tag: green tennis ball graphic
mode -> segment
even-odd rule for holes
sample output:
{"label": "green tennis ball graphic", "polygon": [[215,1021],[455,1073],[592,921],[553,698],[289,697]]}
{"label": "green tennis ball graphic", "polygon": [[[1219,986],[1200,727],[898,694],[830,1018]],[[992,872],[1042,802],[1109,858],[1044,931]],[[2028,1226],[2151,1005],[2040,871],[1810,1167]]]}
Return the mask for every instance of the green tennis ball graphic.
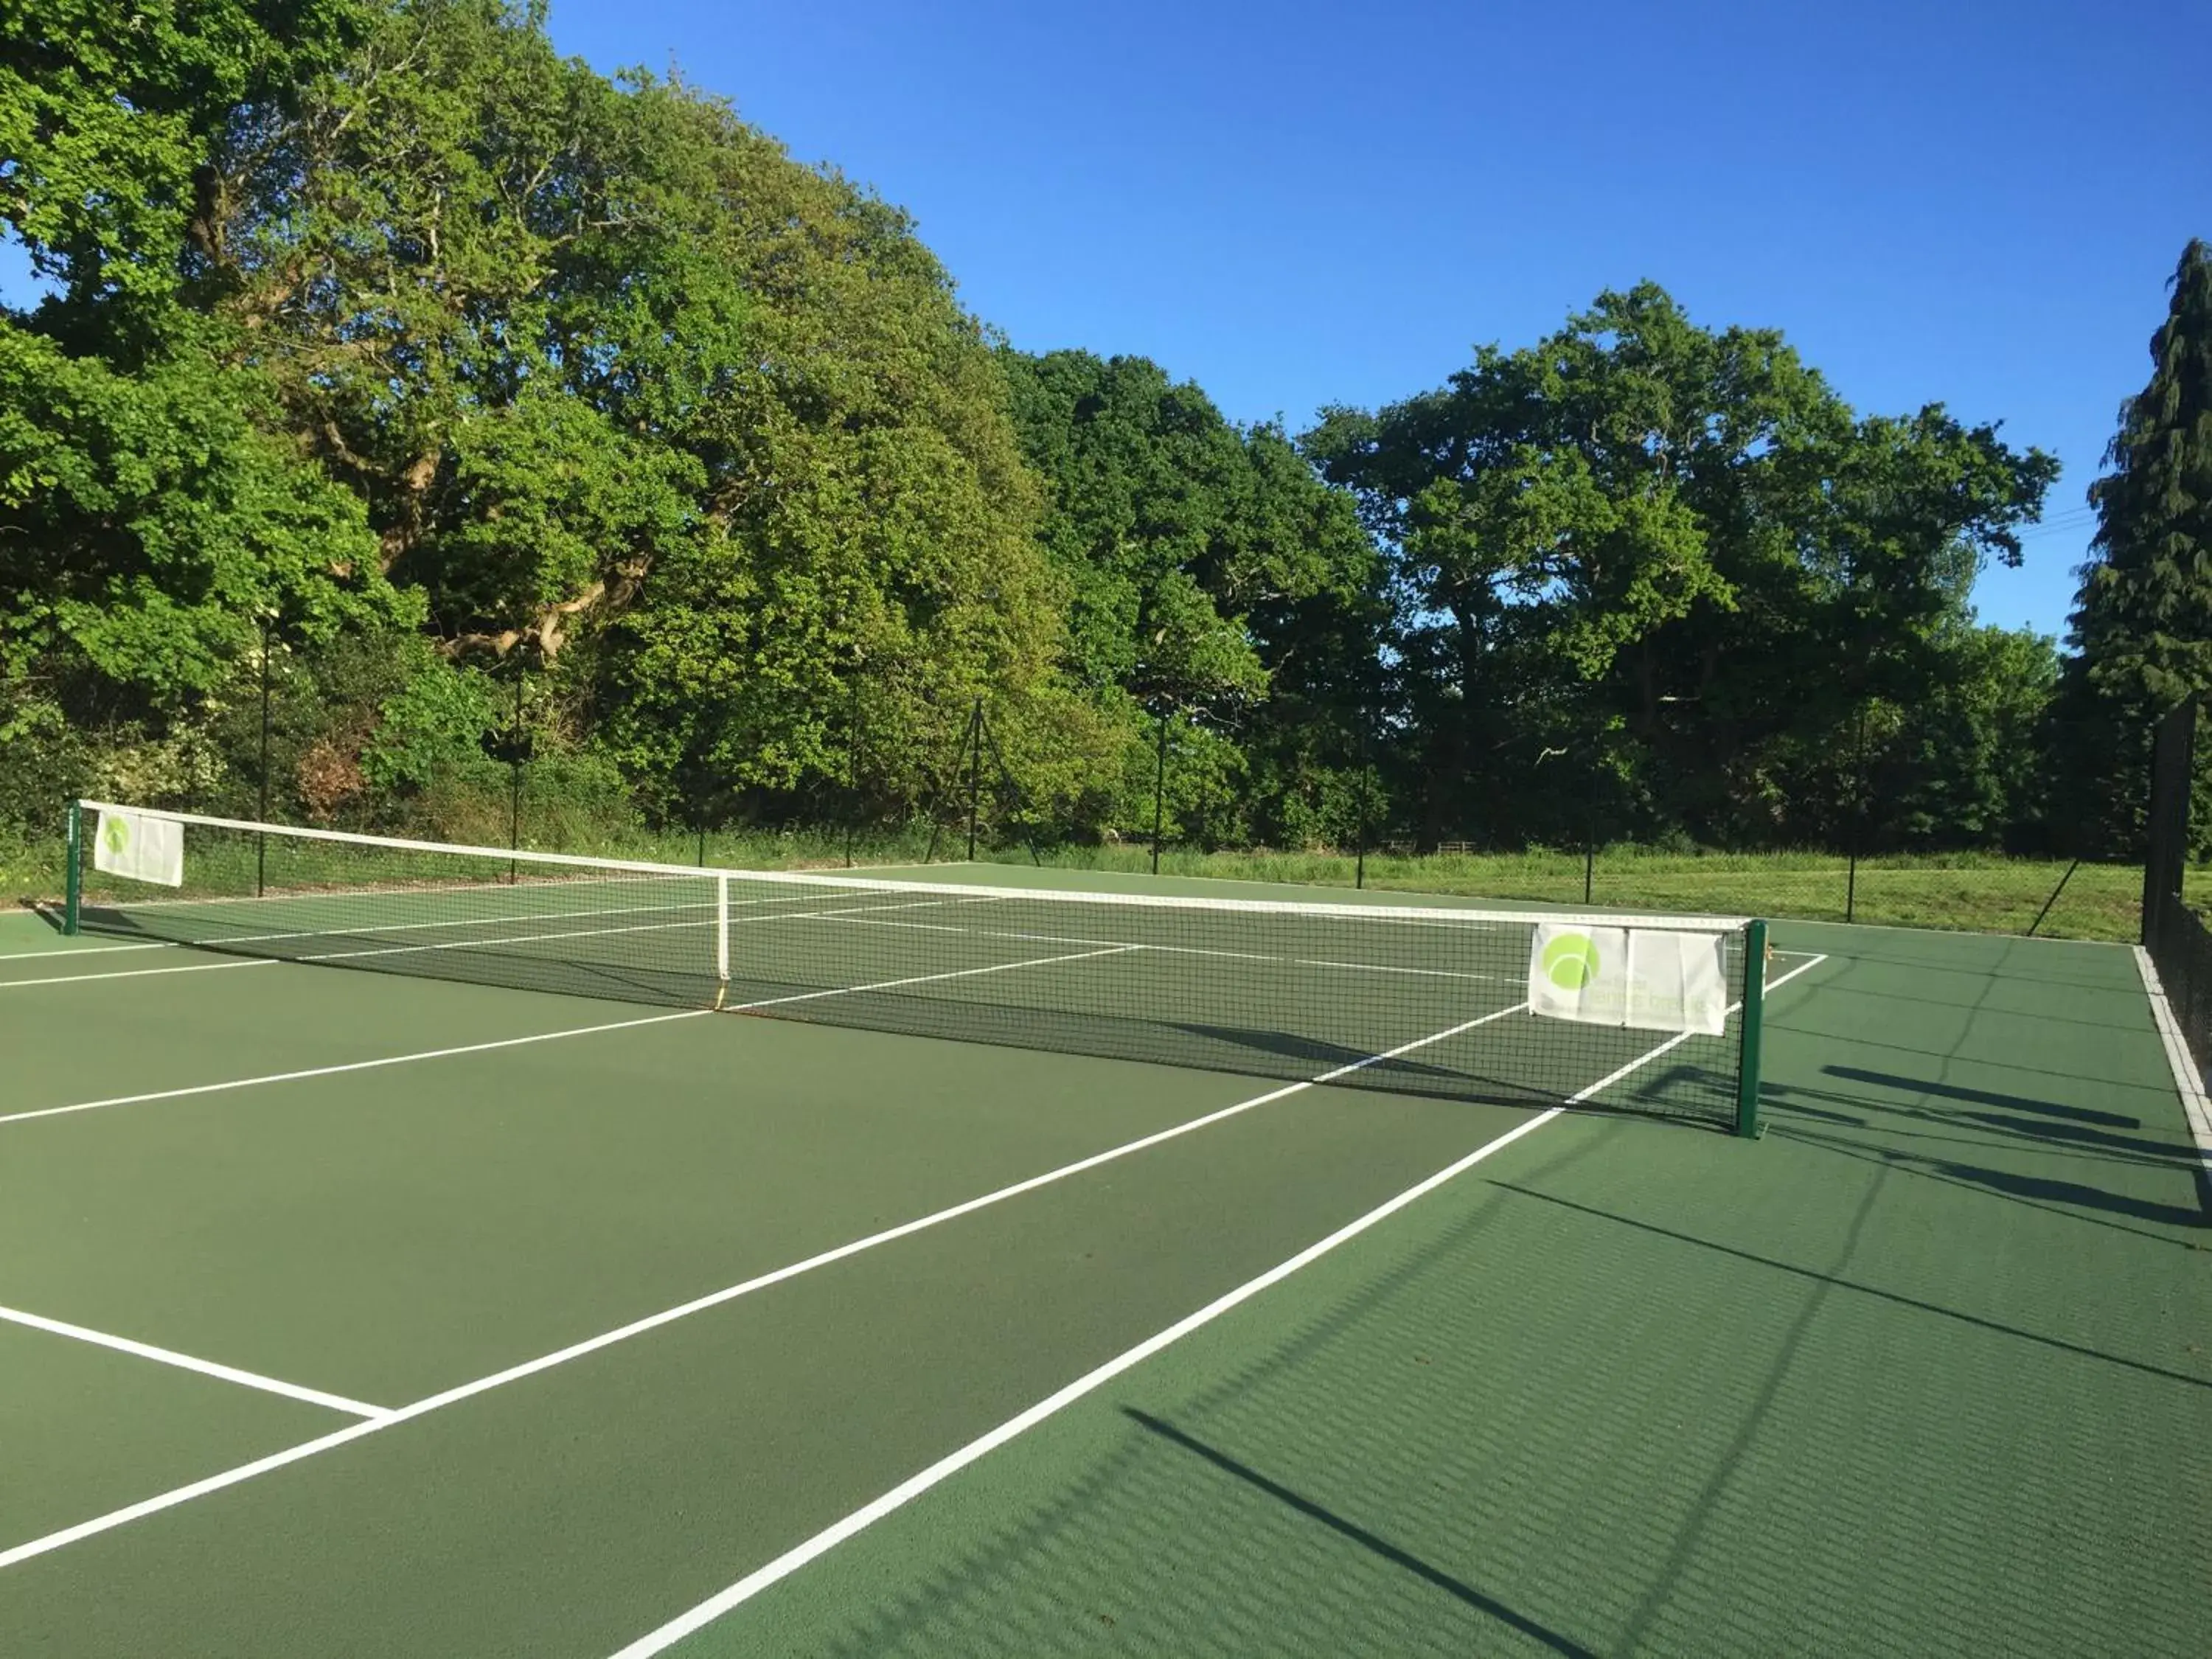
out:
{"label": "green tennis ball graphic", "polygon": [[129,830],[126,823],[119,817],[111,816],[104,822],[102,834],[110,853],[120,854],[126,850],[129,839]]}
{"label": "green tennis ball graphic", "polygon": [[1540,958],[1543,973],[1556,988],[1567,991],[1579,991],[1597,976],[1601,962],[1595,942],[1585,934],[1571,933],[1557,936],[1547,943]]}

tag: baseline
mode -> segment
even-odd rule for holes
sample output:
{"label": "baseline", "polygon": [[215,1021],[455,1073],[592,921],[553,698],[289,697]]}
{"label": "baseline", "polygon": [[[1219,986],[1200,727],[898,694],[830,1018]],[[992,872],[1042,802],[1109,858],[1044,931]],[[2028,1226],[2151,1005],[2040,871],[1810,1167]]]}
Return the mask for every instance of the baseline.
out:
{"label": "baseline", "polygon": [[111,1108],[199,1096],[513,1048],[530,1044],[702,1017],[712,1012],[701,1007],[484,1042],[292,1071],[145,1092],[0,1115],[0,1126]]}
{"label": "baseline", "polygon": [[391,1415],[391,1410],[131,1339],[1,1305],[0,1320],[51,1334],[83,1342],[373,1421]]}

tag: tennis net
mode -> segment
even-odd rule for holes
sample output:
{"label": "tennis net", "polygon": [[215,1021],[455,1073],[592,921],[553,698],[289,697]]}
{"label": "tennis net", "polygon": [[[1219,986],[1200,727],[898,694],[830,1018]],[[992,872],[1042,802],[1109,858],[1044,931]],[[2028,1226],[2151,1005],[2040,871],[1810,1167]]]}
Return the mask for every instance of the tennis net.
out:
{"label": "tennis net", "polygon": [[[990,885],[811,872],[737,871],[447,845],[83,802],[73,814],[68,928],[212,951],[1250,1074],[1511,1103],[1590,1105],[1753,1129],[1762,925],[1735,918],[1577,915],[1375,904],[1311,903]],[[1533,1012],[1546,984],[1586,979],[1624,948],[1692,969],[1691,1015],[1631,1024]],[[131,861],[107,854],[131,836],[173,860],[154,885],[109,872]]]}

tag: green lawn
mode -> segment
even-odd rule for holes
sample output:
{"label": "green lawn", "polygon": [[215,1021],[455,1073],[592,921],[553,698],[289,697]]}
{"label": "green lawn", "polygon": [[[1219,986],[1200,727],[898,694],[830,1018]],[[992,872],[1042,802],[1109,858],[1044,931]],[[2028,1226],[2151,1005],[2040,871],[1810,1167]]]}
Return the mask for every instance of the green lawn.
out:
{"label": "green lawn", "polygon": [[[1713,912],[1823,921],[1856,920],[1857,923],[2024,933],[2057,893],[2037,932],[2043,936],[2128,942],[2138,938],[2141,870],[2132,866],[2082,864],[2059,890],[2067,861],[1966,854],[1864,860],[1852,883],[1846,862],[1830,854],[1677,854],[1617,847],[1600,851],[1586,873],[1583,855],[1565,853],[1373,854],[1365,860],[1365,885],[1378,889],[1680,912]],[[1163,874],[1346,887],[1353,884],[1357,866],[1352,857],[1334,853],[1215,852],[1170,848],[1161,857]],[[1045,851],[1046,862],[1072,867],[1136,872],[1151,868],[1149,848],[1125,846]],[[2191,895],[2212,901],[2212,869],[2191,872]],[[1027,859],[1019,849],[1000,857]]]}
{"label": "green lawn", "polygon": [[[1682,854],[1620,847],[1601,850],[1588,866],[1578,852],[1373,854],[1365,860],[1364,884],[1381,890],[1676,912],[1709,912],[1972,931],[2132,943],[2139,935],[2140,867],[2085,863],[2067,878],[2067,861],[1968,854],[1863,860],[1853,880],[1845,860],[1826,853]],[[688,833],[577,834],[526,825],[523,845],[539,849],[738,868],[842,867],[920,862],[933,851],[927,824],[876,830],[850,840],[838,829],[724,830],[701,838]],[[1353,885],[1358,864],[1351,855],[1330,852],[1218,851],[1169,848],[1160,860],[1163,874],[1337,887]],[[62,848],[57,837],[28,842],[0,840],[0,904],[59,899]],[[1152,866],[1149,848],[1127,843],[1042,849],[1048,866],[1142,872]],[[2189,872],[2191,898],[2212,904],[2212,866]],[[939,860],[961,857],[965,837],[947,829],[933,848]],[[1030,850],[1016,845],[986,854],[994,860],[1029,863]]]}

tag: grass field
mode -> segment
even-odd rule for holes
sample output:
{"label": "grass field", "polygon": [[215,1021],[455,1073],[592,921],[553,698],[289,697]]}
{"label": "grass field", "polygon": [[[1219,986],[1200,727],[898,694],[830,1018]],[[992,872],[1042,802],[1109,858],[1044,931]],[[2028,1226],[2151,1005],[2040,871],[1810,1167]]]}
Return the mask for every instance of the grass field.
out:
{"label": "grass field", "polygon": [[[2130,942],[2140,937],[2140,867],[2082,864],[2067,881],[2068,862],[1979,855],[1884,858],[1860,861],[1854,881],[1846,862],[1827,853],[1671,854],[1626,847],[1601,849],[1587,869],[1579,853],[1371,854],[1365,860],[1364,884],[1376,889],[1678,912],[1712,912],[1814,921],[1885,925],[2023,934],[2057,894],[2036,933],[2054,938]],[[1352,886],[1357,866],[1352,856],[1334,853],[1213,852],[1169,848],[1159,861],[1162,874],[1330,886]],[[1152,867],[1148,848],[1126,846],[1044,851],[1046,863],[1061,867],[1139,872]],[[2191,871],[2191,895],[2212,901],[2212,870]],[[996,856],[1027,861],[1018,849]]]}
{"label": "grass field", "polygon": [[[1364,884],[1378,890],[1674,912],[1718,913],[2004,933],[2127,943],[2140,938],[2140,866],[2082,863],[2068,878],[2068,862],[1971,854],[1862,860],[1854,878],[1846,862],[1830,853],[1666,853],[1626,846],[1601,849],[1587,866],[1579,852],[1371,854],[1364,862]],[[642,831],[586,834],[574,826],[525,830],[526,848],[746,870],[919,864],[933,852],[930,828],[920,823],[848,836],[837,828],[719,830],[706,835]],[[1351,887],[1358,867],[1352,856],[1333,852],[1214,851],[1169,847],[1161,856],[1161,874],[1276,884]],[[58,897],[63,856],[59,838],[12,842],[0,836],[0,904]],[[1038,855],[1048,867],[1134,873],[1151,870],[1151,849],[1137,843],[1041,848]],[[2190,897],[2212,905],[2212,866],[2189,872]],[[939,860],[960,858],[965,837],[951,827],[935,838]],[[986,853],[994,860],[1028,865],[1031,852],[1018,844]],[[489,845],[504,844],[504,833],[485,834]]]}

